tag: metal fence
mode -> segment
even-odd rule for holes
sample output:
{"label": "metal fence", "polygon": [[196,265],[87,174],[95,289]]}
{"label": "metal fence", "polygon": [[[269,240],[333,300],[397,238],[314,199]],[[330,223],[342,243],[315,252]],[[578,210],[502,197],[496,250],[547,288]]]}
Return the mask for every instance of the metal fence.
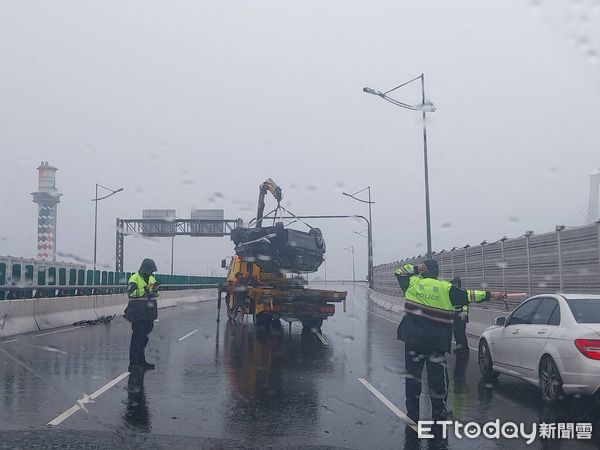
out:
{"label": "metal fence", "polygon": [[[556,231],[537,235],[532,232],[528,232],[517,238],[504,238],[492,243],[483,242],[479,245],[434,252],[432,256],[440,264],[440,278],[449,280],[456,276],[461,276],[463,288],[493,290],[524,293],[531,295],[554,292],[600,294],[600,221],[593,224],[577,227],[556,226]],[[417,264],[426,260],[424,255],[414,257],[376,266],[374,270],[374,290],[385,294],[399,296],[401,292],[394,274],[395,269],[407,263]]]}
{"label": "metal fence", "polygon": [[[8,257],[0,257],[0,301],[21,298],[31,298],[92,295],[100,294],[121,293],[125,291],[131,272],[121,272],[90,270],[81,265],[54,263],[47,263],[42,261]],[[193,276],[155,274],[156,279],[161,285],[161,290],[177,290],[209,287],[213,287],[224,281],[224,277]]]}

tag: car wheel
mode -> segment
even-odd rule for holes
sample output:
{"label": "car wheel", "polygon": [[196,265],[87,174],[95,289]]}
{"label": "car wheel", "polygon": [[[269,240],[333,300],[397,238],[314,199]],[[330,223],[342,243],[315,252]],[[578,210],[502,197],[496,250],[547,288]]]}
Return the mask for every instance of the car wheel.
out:
{"label": "car wheel", "polygon": [[551,357],[547,356],[542,359],[540,366],[540,386],[542,393],[542,399],[549,404],[554,404],[565,397],[562,388],[562,379],[559,371],[555,363]]}
{"label": "car wheel", "polygon": [[600,390],[596,392],[592,399],[593,403],[593,407],[596,412],[600,413]]}
{"label": "car wheel", "polygon": [[262,328],[269,328],[270,324],[271,324],[272,316],[270,313],[266,312],[261,312],[256,315],[256,321],[255,323],[257,327]]}
{"label": "car wheel", "polygon": [[229,309],[228,307],[227,312],[228,319],[233,321],[236,319],[237,315],[237,311],[234,309]]}
{"label": "car wheel", "polygon": [[480,371],[484,379],[492,380],[497,379],[499,375],[499,373],[493,370],[493,362],[490,350],[486,340],[482,338],[479,343],[478,356],[478,363]]}
{"label": "car wheel", "polygon": [[302,321],[303,328],[320,330],[324,319],[320,319],[312,318],[310,319],[306,319]]}

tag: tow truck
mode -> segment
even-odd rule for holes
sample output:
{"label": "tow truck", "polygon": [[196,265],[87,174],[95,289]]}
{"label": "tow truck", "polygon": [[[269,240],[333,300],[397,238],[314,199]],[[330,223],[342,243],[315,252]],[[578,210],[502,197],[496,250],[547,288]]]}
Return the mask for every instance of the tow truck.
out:
{"label": "tow truck", "polygon": [[[325,244],[321,231],[305,223],[310,228],[308,232],[292,229],[285,226],[282,220],[277,221],[277,213],[283,211],[292,214],[281,206],[282,194],[281,188],[270,178],[259,186],[258,208],[254,227],[240,227],[233,231],[231,237],[235,244],[235,253],[227,265],[227,258],[222,260],[221,266],[228,269],[226,282],[220,286],[218,294],[218,318],[220,314],[222,299],[224,295],[228,312],[234,308],[234,285],[237,272],[250,282],[246,287],[246,297],[247,313],[251,315],[256,327],[276,327],[281,325],[281,320],[288,322],[291,330],[291,322],[301,322],[304,328],[320,331],[323,321],[335,314],[335,303],[345,303],[347,292],[306,288],[293,274],[316,272],[324,260]],[[266,193],[271,193],[277,202],[277,207],[266,216],[264,214]],[[263,226],[264,220],[273,218],[273,226]]]}

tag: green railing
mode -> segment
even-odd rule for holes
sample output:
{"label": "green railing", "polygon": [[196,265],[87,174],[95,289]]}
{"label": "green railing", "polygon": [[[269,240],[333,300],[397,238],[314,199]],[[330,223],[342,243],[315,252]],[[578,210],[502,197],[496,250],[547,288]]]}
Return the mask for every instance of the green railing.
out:
{"label": "green railing", "polygon": [[[119,272],[82,269],[53,266],[26,264],[12,264],[0,263],[0,300],[23,298],[30,298],[76,296],[121,293],[125,292],[128,279],[132,272]],[[217,286],[224,281],[225,277],[194,276],[180,275],[155,274],[161,290],[199,289]]]}

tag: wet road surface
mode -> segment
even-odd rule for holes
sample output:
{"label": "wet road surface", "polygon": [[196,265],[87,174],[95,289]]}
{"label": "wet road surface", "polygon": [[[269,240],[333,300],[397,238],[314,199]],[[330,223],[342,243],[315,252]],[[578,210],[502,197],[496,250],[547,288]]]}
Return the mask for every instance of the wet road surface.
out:
{"label": "wet road surface", "polygon": [[[287,325],[273,332],[257,332],[250,319],[245,327],[216,321],[216,302],[206,302],[160,310],[160,320],[150,337],[147,356],[158,368],[143,374],[127,374],[130,324],[120,318],[107,325],[68,328],[2,339],[0,347],[0,448],[84,445],[88,448],[313,447],[376,449],[432,447],[441,443],[429,440],[418,440],[402,418],[404,407],[404,367],[403,344],[396,340],[396,323],[378,316],[377,309],[369,310],[364,286],[327,286],[349,291],[346,314],[339,304],[336,314],[322,325],[327,346],[313,332],[304,333],[297,323],[289,335]],[[600,422],[588,399],[571,399],[556,409],[544,406],[535,387],[501,375],[498,384],[482,383],[474,350],[470,358],[457,361],[455,355],[447,355],[450,380],[449,404],[455,420],[485,422],[494,420],[531,423],[592,422],[595,429],[593,441],[537,441],[528,447],[523,440],[458,439],[451,434],[447,443],[450,448],[596,448]],[[426,386],[423,387],[422,418],[430,417]]]}

